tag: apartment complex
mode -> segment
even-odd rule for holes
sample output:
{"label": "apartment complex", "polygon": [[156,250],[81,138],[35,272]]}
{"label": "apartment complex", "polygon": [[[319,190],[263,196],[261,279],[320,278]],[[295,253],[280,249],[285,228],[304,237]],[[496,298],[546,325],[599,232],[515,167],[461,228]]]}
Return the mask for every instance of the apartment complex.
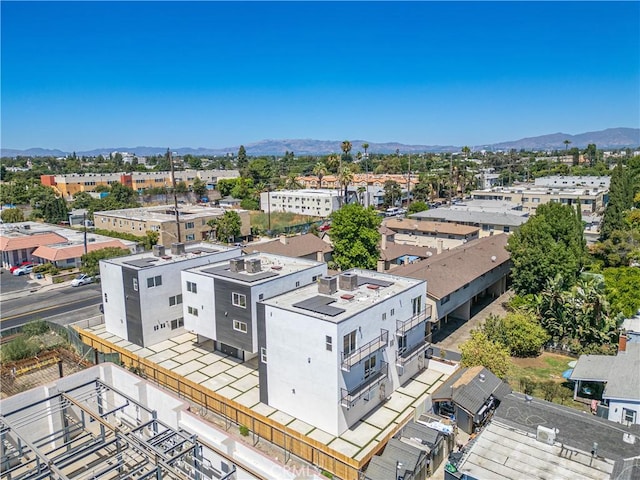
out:
{"label": "apartment complex", "polygon": [[258,327],[256,306],[258,302],[289,291],[296,290],[313,283],[327,272],[327,264],[315,261],[269,254],[253,254],[241,257],[239,251],[234,259],[182,271],[182,287],[185,327],[198,335],[198,341],[202,343],[212,340],[214,349],[243,360],[247,360],[255,356],[258,351]]}
{"label": "apartment complex", "polygon": [[333,435],[339,435],[357,423],[364,416],[387,399],[396,389],[425,367],[425,353],[429,345],[427,341],[427,322],[430,318],[430,308],[426,306],[424,281],[356,269],[332,277],[322,276],[312,284],[258,303],[258,325],[260,401]]}
{"label": "apartment complex", "polygon": [[161,245],[154,246],[153,252],[148,252],[100,261],[100,270],[105,324],[107,331],[141,347],[155,344],[177,335],[185,333],[183,309],[183,292],[181,287],[180,270],[221,261],[240,255],[240,248],[202,243],[186,246],[182,243],[173,243],[169,251]]}
{"label": "apartment complex", "polygon": [[[411,176],[399,174],[380,174],[358,173],[353,176],[350,186],[359,187],[384,187],[385,182],[390,180],[396,182],[405,188],[412,190],[419,181],[419,175],[411,175]],[[329,174],[322,177],[322,183],[317,176],[313,175],[297,177],[297,181],[302,184],[305,188],[313,189],[324,188],[337,189],[341,188],[344,189],[344,185],[341,185],[338,177],[333,174]]]}
{"label": "apartment complex", "polygon": [[[117,182],[141,192],[146,189],[157,187],[172,187],[171,172],[161,171],[147,171],[149,172],[113,173],[60,174],[56,175],[41,175],[41,181],[42,185],[53,187],[63,198],[70,200],[77,192],[94,192],[97,186],[108,186]],[[184,182],[190,189],[195,179],[199,178],[206,183],[209,189],[214,189],[219,179],[239,177],[239,172],[235,170],[183,170],[175,172],[175,182]]]}
{"label": "apartment complex", "polygon": [[305,215],[321,217],[328,217],[330,214],[339,209],[342,203],[342,192],[335,190],[321,190],[305,189],[303,190],[282,190],[270,192],[264,192],[260,194],[261,208],[264,212],[287,212]]}
{"label": "apartment complex", "polygon": [[[94,224],[96,228],[142,236],[148,231],[154,231],[159,233],[159,244],[166,245],[177,242],[189,242],[206,240],[211,238],[212,229],[208,224],[209,220],[214,220],[225,214],[224,209],[200,205],[178,205],[178,219],[180,226],[180,234],[179,238],[174,205],[162,205],[160,206],[133,208],[98,212],[94,212]],[[241,218],[241,237],[248,237],[251,233],[249,212],[245,210],[234,210]]]}
{"label": "apartment complex", "polygon": [[474,226],[451,223],[427,221],[419,221],[414,219],[398,218],[394,218],[385,220],[384,225],[389,229],[395,232],[395,242],[433,248],[454,248],[467,242],[479,238],[479,228]]}
{"label": "apartment complex", "polygon": [[528,213],[519,210],[511,209],[497,210],[490,207],[472,207],[466,208],[460,205],[448,207],[441,207],[417,213],[409,217],[416,220],[456,224],[476,227],[480,229],[479,234],[479,238],[490,236],[501,233],[511,233],[515,231],[528,220]]}

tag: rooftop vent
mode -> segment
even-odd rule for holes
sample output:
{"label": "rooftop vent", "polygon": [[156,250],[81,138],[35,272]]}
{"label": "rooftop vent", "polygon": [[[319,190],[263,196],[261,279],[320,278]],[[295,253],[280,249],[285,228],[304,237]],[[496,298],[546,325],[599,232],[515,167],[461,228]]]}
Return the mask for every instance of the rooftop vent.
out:
{"label": "rooftop vent", "polygon": [[174,255],[184,255],[185,253],[185,244],[181,242],[176,242],[171,244],[171,253]]}
{"label": "rooftop vent", "polygon": [[340,296],[341,299],[348,300],[348,301],[353,299],[354,297],[354,295],[350,294],[344,294]]}
{"label": "rooftop vent", "polygon": [[230,271],[233,272],[239,272],[244,271],[245,267],[245,263],[243,258],[235,258],[230,260]]}
{"label": "rooftop vent", "polygon": [[325,276],[321,276],[318,281],[318,291],[320,294],[331,295],[337,292],[337,277]]}
{"label": "rooftop vent", "polygon": [[549,445],[553,445],[555,441],[556,435],[559,431],[556,429],[545,427],[539,424],[537,428],[536,439],[541,442]]}
{"label": "rooftop vent", "polygon": [[272,271],[273,270],[277,270],[276,271],[282,270],[283,267],[279,265],[275,265],[271,266]]}
{"label": "rooftop vent", "polygon": [[155,245],[153,245],[153,255],[157,257],[163,257],[165,254],[165,248],[163,245],[157,244]]}
{"label": "rooftop vent", "polygon": [[261,266],[261,262],[260,258],[251,258],[245,261],[246,265],[245,266],[247,273],[258,273],[262,270]]}
{"label": "rooftop vent", "polygon": [[341,290],[352,291],[357,289],[358,283],[358,278],[357,274],[348,272],[347,273],[343,273],[339,275],[338,285]]}
{"label": "rooftop vent", "polygon": [[164,260],[170,260],[172,257],[169,255],[164,255],[160,257]]}
{"label": "rooftop vent", "polygon": [[480,374],[479,376],[479,380],[480,382],[484,382],[486,378],[485,374]]}

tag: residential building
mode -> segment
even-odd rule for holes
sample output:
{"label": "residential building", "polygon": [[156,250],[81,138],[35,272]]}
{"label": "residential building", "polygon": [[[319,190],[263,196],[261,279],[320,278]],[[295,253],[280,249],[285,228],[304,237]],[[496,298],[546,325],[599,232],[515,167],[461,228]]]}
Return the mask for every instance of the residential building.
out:
{"label": "residential building", "polygon": [[339,209],[342,204],[343,192],[336,190],[317,190],[305,189],[303,190],[280,190],[269,192],[262,192],[260,195],[260,207],[262,211],[271,213],[276,212],[287,212],[310,216],[323,217],[328,217],[330,214]]}
{"label": "residential building", "polygon": [[609,176],[572,176],[552,175],[554,176],[539,177],[534,180],[534,185],[537,186],[561,188],[568,188],[583,187],[609,189],[611,177]]}
{"label": "residential building", "polygon": [[[52,478],[72,480],[101,479],[153,478],[171,480],[194,478],[214,480],[230,479],[263,480],[270,478],[293,480],[300,477],[293,471],[191,411],[193,406],[163,389],[112,363],[104,363],[54,381],[0,400],[0,426],[2,479]],[[305,478],[321,479],[309,466]]]}
{"label": "residential building", "polygon": [[235,258],[225,261],[183,270],[181,274],[185,327],[198,335],[198,342],[203,343],[212,340],[212,348],[245,361],[255,357],[258,351],[258,315],[256,307],[258,302],[292,290],[301,291],[304,286],[314,283],[322,276],[326,274],[326,264],[311,260],[268,254],[252,254],[241,257],[237,253]]}
{"label": "residential building", "polygon": [[438,415],[455,418],[456,425],[464,432],[471,434],[484,425],[507,394],[512,393],[509,385],[483,366],[478,366],[467,368],[463,368],[456,371],[432,393],[431,397],[434,413]]}
{"label": "residential building", "polygon": [[427,284],[427,303],[433,307],[433,331],[437,330],[442,324],[447,322],[449,316],[464,320],[470,319],[476,306],[485,304],[487,298],[493,299],[507,291],[508,279],[512,264],[509,252],[505,248],[508,237],[504,234],[472,241],[462,246],[442,253],[416,263],[399,267],[394,272],[395,274],[425,280]]}
{"label": "residential building", "polygon": [[[419,181],[419,175],[411,175],[410,178],[405,174],[384,174],[362,173],[358,173],[353,176],[350,186],[355,187],[375,187],[384,188],[385,181],[394,181],[406,189],[408,184],[411,191]],[[319,188],[336,189],[340,188],[344,191],[344,186],[340,184],[339,178],[333,174],[329,174],[322,177],[322,182],[321,186],[318,176],[313,175],[297,177],[297,181],[305,187],[303,188],[315,189]]]}
{"label": "residential building", "polygon": [[511,233],[515,231],[528,220],[528,213],[512,209],[508,211],[498,211],[488,208],[470,208],[466,209],[462,205],[436,208],[410,215],[411,219],[460,224],[480,228],[479,236],[484,237],[491,236],[502,233]]}
{"label": "residential building", "polygon": [[[79,265],[81,257],[85,252],[84,232],[57,225],[28,221],[19,223],[5,224],[0,224],[0,250],[2,257],[2,267],[8,268],[26,261],[41,263],[51,262],[60,267],[74,267]],[[127,248],[133,253],[137,251],[137,243],[127,240],[117,240],[111,237],[88,232],[86,236],[88,252],[103,248],[110,247]]]}
{"label": "residential building", "polygon": [[331,260],[333,250],[332,246],[315,235],[309,233],[305,234],[287,236],[282,234],[278,239],[261,242],[252,242],[242,249],[245,254],[258,253],[266,253],[313,260],[326,263]]}
{"label": "residential building", "polygon": [[262,301],[258,306],[258,329],[260,401],[333,435],[339,435],[355,425],[364,416],[382,403],[399,387],[426,366],[425,353],[428,347],[426,325],[432,312],[425,302],[425,282],[383,273],[354,269],[334,277],[323,276],[311,285]]}
{"label": "residential building", "polygon": [[377,263],[377,272],[383,272],[388,271],[393,269],[400,265],[410,264],[428,258],[437,253],[437,248],[427,248],[404,242],[396,242],[397,234],[395,231],[388,228],[383,224],[379,227],[378,231],[381,235],[380,248],[380,256]]}
{"label": "residential building", "polygon": [[614,423],[569,407],[516,393],[512,393],[505,396],[490,422],[473,441],[466,446],[456,462],[445,469],[445,479],[490,479],[501,480],[525,478],[559,478],[593,480],[630,480],[638,478],[640,471],[638,459],[640,445],[639,430]]}
{"label": "residential building", "polygon": [[[147,172],[115,173],[97,173],[75,174],[41,175],[41,185],[50,186],[65,199],[71,200],[76,193],[83,192],[94,192],[97,186],[109,186],[117,182],[134,189],[141,193],[146,189],[157,187],[172,187],[172,181],[171,172],[165,171],[145,171]],[[199,178],[206,183],[208,189],[214,189],[217,184],[218,179],[227,178],[238,178],[240,173],[236,170],[183,170],[175,172],[175,182],[185,182],[188,188],[192,188],[195,179]]]}
{"label": "residential building", "polygon": [[[148,231],[158,232],[159,236],[158,244],[169,245],[176,242],[191,242],[211,239],[212,227],[207,223],[224,215],[225,210],[221,208],[210,207],[205,205],[179,205],[177,215],[180,227],[180,236],[179,238],[174,205],[163,205],[159,206],[134,208],[98,212],[94,212],[94,224],[96,228],[142,236]],[[251,235],[251,230],[249,212],[245,210],[234,210],[241,218],[241,231],[240,236],[245,238]]]}
{"label": "residential building", "polygon": [[134,255],[100,261],[100,269],[105,325],[108,332],[139,346],[144,347],[159,343],[171,337],[186,333],[184,326],[183,303],[184,294],[181,283],[180,272],[185,269],[217,262],[239,256],[241,252],[239,248],[207,243],[199,243],[186,246],[182,243],[172,243],[170,252],[161,245],[155,245],[153,251]]}
{"label": "residential building", "polygon": [[445,434],[438,430],[432,428],[419,421],[409,421],[395,437],[399,439],[404,443],[415,446],[427,453],[427,475],[430,476],[436,471],[444,459],[447,451],[447,443]]}
{"label": "residential building", "polygon": [[396,232],[394,241],[398,243],[405,243],[423,247],[446,249],[455,248],[468,242],[479,238],[479,228],[474,226],[450,223],[427,221],[423,220],[419,221],[412,218],[392,218],[384,221],[384,225],[388,228]]}
{"label": "residential building", "polygon": [[592,399],[598,404],[594,410],[601,416],[611,421],[627,425],[640,424],[640,343],[636,341],[628,342],[626,334],[620,334],[618,353],[615,357],[608,355],[581,355],[578,360],[569,378],[574,384],[574,398],[580,398]]}

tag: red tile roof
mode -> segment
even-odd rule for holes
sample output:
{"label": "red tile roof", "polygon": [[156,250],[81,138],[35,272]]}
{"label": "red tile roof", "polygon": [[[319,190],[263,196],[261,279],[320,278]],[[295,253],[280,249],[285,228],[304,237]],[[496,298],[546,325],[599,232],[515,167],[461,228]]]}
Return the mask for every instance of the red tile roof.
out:
{"label": "red tile roof", "polygon": [[46,232],[20,236],[6,236],[0,235],[0,251],[10,251],[22,249],[27,249],[47,245],[65,243],[68,241],[65,237],[53,232]]}
{"label": "red tile roof", "polygon": [[[48,246],[39,246],[31,255],[50,261],[58,261],[76,258],[80,258],[84,253],[84,244],[77,244],[55,248]],[[112,240],[110,241],[95,243],[89,243],[87,246],[87,251],[89,252],[105,248],[112,247],[123,248],[129,250],[129,249],[125,244],[118,240]]]}

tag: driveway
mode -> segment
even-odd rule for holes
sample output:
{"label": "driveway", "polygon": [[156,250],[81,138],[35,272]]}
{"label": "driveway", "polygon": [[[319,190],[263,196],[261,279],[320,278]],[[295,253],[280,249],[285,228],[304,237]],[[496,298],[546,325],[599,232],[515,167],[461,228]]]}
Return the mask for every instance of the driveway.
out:
{"label": "driveway", "polygon": [[10,273],[8,269],[2,268],[0,276],[0,292],[5,293],[14,291],[23,290],[27,289],[34,285],[33,281],[31,280],[29,275],[14,276]]}

